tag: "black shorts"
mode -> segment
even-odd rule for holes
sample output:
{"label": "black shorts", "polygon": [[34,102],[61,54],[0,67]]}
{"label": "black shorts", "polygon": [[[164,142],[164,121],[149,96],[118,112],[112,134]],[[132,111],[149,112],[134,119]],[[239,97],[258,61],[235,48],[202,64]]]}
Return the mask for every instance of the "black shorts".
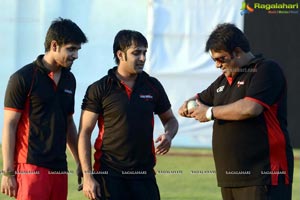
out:
{"label": "black shorts", "polygon": [[96,174],[98,175],[94,175],[95,179],[97,180],[101,187],[101,200],[160,200],[159,190],[157,185],[155,176],[134,179],[130,178],[126,178],[118,176],[100,175]]}
{"label": "black shorts", "polygon": [[291,200],[292,192],[292,184],[287,185],[283,184],[276,186],[252,186],[248,187],[232,188],[221,188],[221,189],[223,200]]}

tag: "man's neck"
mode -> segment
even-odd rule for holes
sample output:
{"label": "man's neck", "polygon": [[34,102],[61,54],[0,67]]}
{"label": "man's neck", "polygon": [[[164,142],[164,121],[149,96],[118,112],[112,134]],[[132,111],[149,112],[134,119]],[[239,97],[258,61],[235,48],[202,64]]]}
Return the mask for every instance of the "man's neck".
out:
{"label": "man's neck", "polygon": [[116,72],[116,74],[117,78],[121,80],[122,81],[126,82],[131,81],[135,81],[136,77],[137,79],[137,74],[132,74],[119,69],[119,67]]}
{"label": "man's neck", "polygon": [[42,62],[45,67],[54,73],[60,72],[61,71],[61,67],[57,65],[55,61],[51,56],[46,53],[42,59]]}
{"label": "man's neck", "polygon": [[137,79],[137,74],[132,74],[124,72],[123,71],[118,69],[116,72],[116,75],[119,80],[127,85],[128,87],[133,88],[133,87],[135,83],[136,77]]}
{"label": "man's neck", "polygon": [[243,60],[242,66],[246,65],[247,64],[254,58],[256,57],[250,52],[246,52],[248,53],[245,53]]}

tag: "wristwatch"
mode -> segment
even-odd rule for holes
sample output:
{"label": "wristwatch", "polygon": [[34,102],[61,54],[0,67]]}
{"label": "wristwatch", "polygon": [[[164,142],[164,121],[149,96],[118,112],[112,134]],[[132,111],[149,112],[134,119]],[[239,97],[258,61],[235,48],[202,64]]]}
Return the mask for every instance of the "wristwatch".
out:
{"label": "wristwatch", "polygon": [[2,172],[3,176],[15,176],[15,171],[11,171],[7,170],[8,171],[3,170]]}
{"label": "wristwatch", "polygon": [[213,107],[209,107],[206,112],[206,118],[209,120],[214,120],[213,109]]}

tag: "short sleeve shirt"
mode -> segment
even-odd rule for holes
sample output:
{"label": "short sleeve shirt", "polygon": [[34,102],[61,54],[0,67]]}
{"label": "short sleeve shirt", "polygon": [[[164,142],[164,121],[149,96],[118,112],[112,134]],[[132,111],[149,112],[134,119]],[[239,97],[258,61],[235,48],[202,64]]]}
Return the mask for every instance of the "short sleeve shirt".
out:
{"label": "short sleeve shirt", "polygon": [[25,163],[32,164],[54,170],[67,170],[66,156],[65,152],[66,148],[67,117],[73,114],[74,110],[74,98],[76,86],[76,82],[75,78],[69,69],[62,68],[61,77],[57,86],[51,77],[52,73],[42,64],[42,54],[32,63],[27,65],[20,69],[11,76],[6,90],[4,106],[6,110],[11,110],[22,113],[18,124],[17,133],[15,157],[16,163]]}
{"label": "short sleeve shirt", "polygon": [[237,121],[215,119],[213,126],[213,150],[217,173],[218,184],[222,187],[238,187],[270,184],[274,185],[278,184],[278,177],[280,173],[285,173],[285,182],[288,183],[292,181],[292,163],[293,157],[286,125],[286,82],[282,71],[278,64],[272,61],[260,58],[256,58],[248,64],[240,69],[240,71],[230,84],[223,74],[216,80],[205,90],[198,94],[199,100],[208,105],[213,106],[226,105],[244,98],[260,104],[264,107],[263,113],[256,117]]}
{"label": "short sleeve shirt", "polygon": [[144,72],[138,75],[134,86],[129,95],[125,85],[115,76],[116,67],[109,70],[108,75],[97,81],[88,87],[82,105],[82,109],[90,111],[99,114],[98,127],[99,125],[99,134],[95,144],[96,151],[95,156],[95,170],[101,169],[106,166],[120,172],[123,170],[133,170],[152,171],[155,164],[155,160],[153,140],[154,114],[161,114],[170,109],[171,105],[165,91],[159,81]]}

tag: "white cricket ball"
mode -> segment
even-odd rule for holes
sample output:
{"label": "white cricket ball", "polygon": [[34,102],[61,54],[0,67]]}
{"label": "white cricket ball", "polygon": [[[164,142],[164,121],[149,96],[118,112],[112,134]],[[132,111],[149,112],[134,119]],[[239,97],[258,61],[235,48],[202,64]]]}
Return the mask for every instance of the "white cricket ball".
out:
{"label": "white cricket ball", "polygon": [[189,102],[188,100],[187,106],[188,111],[189,110],[198,106],[195,100],[191,100]]}

